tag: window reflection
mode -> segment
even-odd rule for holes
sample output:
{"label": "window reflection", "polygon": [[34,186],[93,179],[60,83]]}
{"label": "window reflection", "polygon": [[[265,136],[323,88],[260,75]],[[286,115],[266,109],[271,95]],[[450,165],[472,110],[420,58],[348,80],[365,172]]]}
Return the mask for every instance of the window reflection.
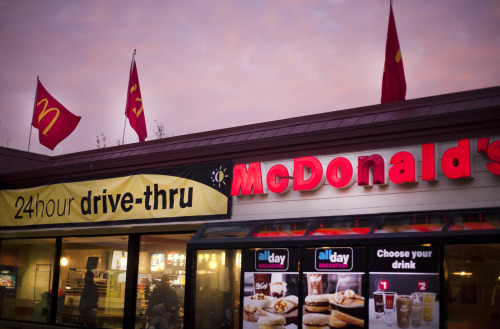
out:
{"label": "window reflection", "polygon": [[328,220],[320,221],[316,222],[313,227],[309,233],[309,235],[334,235],[357,234],[368,234],[373,223],[374,219],[370,218],[368,219],[348,218],[346,219],[332,220]]}
{"label": "window reflection", "polygon": [[59,285],[65,297],[61,305],[57,304],[61,323],[98,327],[119,328],[123,327],[123,311],[125,294],[128,236],[106,236],[104,237],[90,237],[80,238],[72,237],[63,239],[61,259],[61,271]]}
{"label": "window reflection", "polygon": [[404,215],[389,216],[381,222],[380,226],[375,229],[375,234],[384,233],[407,233],[411,232],[416,233],[421,233],[442,231],[446,222],[448,219],[446,215],[430,214],[413,214],[415,215],[406,214]]}
{"label": "window reflection", "polygon": [[453,216],[453,220],[449,228],[450,231],[475,230],[481,230],[496,229],[500,228],[500,214],[497,212],[474,212],[472,213],[465,213],[457,214]]}
{"label": "window reflection", "polygon": [[55,250],[55,239],[27,239],[19,240],[15,239],[13,240],[3,240],[1,245],[0,256],[0,313],[2,319],[6,319],[41,322],[48,323],[50,314],[50,305],[52,292],[51,288]]}
{"label": "window reflection", "polygon": [[168,234],[164,235],[157,235],[141,236],[138,275],[135,329],[157,327],[156,323],[162,322],[177,328],[182,328],[184,316],[184,306],[186,263],[186,244],[193,234]]}
{"label": "window reflection", "polygon": [[309,222],[293,222],[291,223],[282,223],[258,225],[255,229],[255,231],[251,234],[255,237],[283,237],[302,236],[304,235],[309,224]]}
{"label": "window reflection", "polygon": [[207,239],[228,238],[243,238],[247,236],[249,232],[251,227],[246,225],[230,226],[223,226],[207,227],[200,236],[199,238]]}
{"label": "window reflection", "polygon": [[451,245],[445,246],[445,270],[447,302],[448,307],[447,316],[448,328],[491,328],[497,327],[500,322],[500,244],[466,244],[462,245]]}
{"label": "window reflection", "polygon": [[196,254],[197,259],[195,309],[193,313],[195,316],[195,329],[213,328],[214,324],[218,324],[219,328],[238,328],[239,320],[238,312],[240,295],[241,250],[228,249],[226,250],[198,250]]}

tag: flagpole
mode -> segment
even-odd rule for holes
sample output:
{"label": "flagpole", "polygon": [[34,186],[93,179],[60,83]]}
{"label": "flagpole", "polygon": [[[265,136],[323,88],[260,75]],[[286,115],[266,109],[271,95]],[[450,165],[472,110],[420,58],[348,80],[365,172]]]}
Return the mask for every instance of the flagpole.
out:
{"label": "flagpole", "polygon": [[[136,53],[136,49],[134,49],[133,57],[132,58],[130,71],[129,76],[129,82],[130,80],[130,76],[132,75],[133,67],[134,62]],[[125,115],[124,130],[123,129],[122,146],[124,143],[124,138],[126,126],[127,119],[127,115]],[[127,86],[127,98],[128,100],[128,95],[129,91]]]}
{"label": "flagpole", "polygon": [[31,124],[30,127],[29,141],[28,146],[28,153],[30,149],[30,144],[32,131],[33,125],[33,119],[36,108],[37,93],[38,89],[39,76],[37,76],[36,90],[35,95],[33,111]]}

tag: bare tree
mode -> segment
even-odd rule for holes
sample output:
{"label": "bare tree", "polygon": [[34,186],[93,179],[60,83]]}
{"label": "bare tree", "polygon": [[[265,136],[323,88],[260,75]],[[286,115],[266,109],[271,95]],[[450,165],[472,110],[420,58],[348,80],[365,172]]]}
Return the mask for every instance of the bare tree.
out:
{"label": "bare tree", "polygon": [[[97,136],[96,137],[97,149],[104,148],[106,147],[106,144],[105,143],[107,138],[106,137],[103,132],[102,134],[101,132],[101,137]],[[101,144],[102,142],[102,146]]]}
{"label": "bare tree", "polygon": [[164,127],[163,123],[160,123],[155,120],[154,121],[154,122],[156,126],[154,130],[156,138],[156,139],[160,139],[166,137],[165,127]]}

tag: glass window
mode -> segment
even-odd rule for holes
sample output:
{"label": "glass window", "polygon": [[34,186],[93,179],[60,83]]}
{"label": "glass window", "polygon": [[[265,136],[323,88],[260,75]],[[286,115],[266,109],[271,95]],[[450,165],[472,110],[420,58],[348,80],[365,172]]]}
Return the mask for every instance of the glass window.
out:
{"label": "glass window", "polygon": [[445,269],[448,328],[497,328],[500,321],[500,244],[474,244],[452,245],[445,246]]}
{"label": "glass window", "polygon": [[200,238],[208,239],[221,238],[243,238],[247,236],[250,230],[250,226],[238,226],[232,225],[234,226],[225,226],[207,227],[200,236]]}
{"label": "glass window", "polygon": [[453,231],[462,230],[475,230],[496,229],[500,228],[500,213],[496,212],[476,212],[470,213],[458,214],[454,216],[451,224],[450,225],[449,230]]}
{"label": "glass window", "polygon": [[59,284],[63,295],[62,308],[58,307],[58,313],[62,323],[111,328],[121,328],[123,324],[123,315],[125,292],[128,236],[103,236],[101,237],[71,237],[63,239],[61,259],[61,272]]}
{"label": "glass window", "polygon": [[26,239],[16,240],[3,240],[1,244],[0,257],[0,310],[2,319],[8,319],[48,323],[50,312],[50,303],[51,287],[55,254],[55,239]]}
{"label": "glass window", "polygon": [[166,235],[150,235],[141,237],[139,261],[136,310],[136,319],[135,328],[147,328],[151,325],[154,326],[155,316],[165,314],[159,311],[163,308],[170,313],[163,318],[168,322],[170,326],[178,325],[182,325],[184,317],[184,308],[186,261],[186,245],[193,234],[168,234]]}
{"label": "glass window", "polygon": [[241,251],[242,250],[228,249],[226,250],[199,250],[195,253],[197,258],[195,284],[195,291],[193,292],[194,304],[194,329],[229,328],[239,328],[239,317],[238,313],[240,300]]}
{"label": "glass window", "polygon": [[347,219],[318,221],[314,225],[314,226],[309,233],[309,235],[333,235],[356,234],[368,234],[372,225],[373,225],[374,219],[363,219],[351,218]]}
{"label": "glass window", "polygon": [[447,220],[447,215],[431,214],[417,214],[413,215],[407,214],[405,215],[391,216],[383,220],[378,228],[375,229],[375,233],[395,233],[418,232],[429,232],[442,231]]}
{"label": "glass window", "polygon": [[291,223],[273,223],[258,225],[252,234],[255,237],[282,237],[303,236],[305,233],[310,222],[293,222]]}

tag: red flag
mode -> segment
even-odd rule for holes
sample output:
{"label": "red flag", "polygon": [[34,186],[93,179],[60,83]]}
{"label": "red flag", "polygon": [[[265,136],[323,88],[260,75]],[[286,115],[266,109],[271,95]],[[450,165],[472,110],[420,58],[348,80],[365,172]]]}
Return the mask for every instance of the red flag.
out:
{"label": "red flag", "polygon": [[71,134],[78,124],[81,118],[80,116],[76,116],[69,111],[48,93],[40,81],[38,81],[36,94],[35,107],[32,120],[32,125],[39,130],[39,140],[41,144],[52,150],[63,140]]}
{"label": "red flag", "polygon": [[128,119],[131,126],[136,132],[141,142],[145,140],[147,136],[147,132],[144,112],[138,77],[136,65],[135,60],[133,60],[132,69],[129,82],[128,89],[127,98],[126,109],[125,113]]}
{"label": "red flag", "polygon": [[391,2],[386,47],[386,53],[384,71],[383,75],[381,103],[405,100],[406,90],[406,84],[402,57],[397,34],[397,32]]}

